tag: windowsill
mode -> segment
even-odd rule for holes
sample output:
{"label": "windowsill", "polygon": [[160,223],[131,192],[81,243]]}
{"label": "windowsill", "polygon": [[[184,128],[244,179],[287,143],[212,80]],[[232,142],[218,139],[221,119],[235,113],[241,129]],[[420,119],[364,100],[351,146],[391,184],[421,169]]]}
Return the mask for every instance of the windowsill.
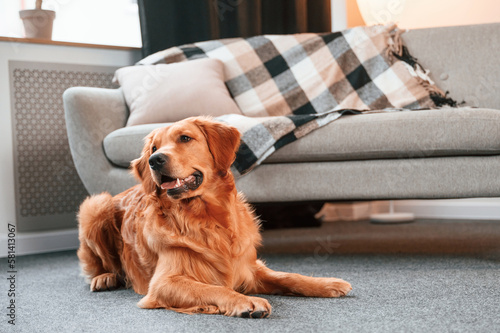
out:
{"label": "windowsill", "polygon": [[6,37],[0,36],[0,41],[20,43],[28,43],[39,44],[52,45],[67,46],[78,47],[97,48],[119,50],[141,50],[141,48],[137,47],[120,46],[108,45],[94,44],[82,43],[59,41],[48,40],[42,39],[24,38],[12,37]]}

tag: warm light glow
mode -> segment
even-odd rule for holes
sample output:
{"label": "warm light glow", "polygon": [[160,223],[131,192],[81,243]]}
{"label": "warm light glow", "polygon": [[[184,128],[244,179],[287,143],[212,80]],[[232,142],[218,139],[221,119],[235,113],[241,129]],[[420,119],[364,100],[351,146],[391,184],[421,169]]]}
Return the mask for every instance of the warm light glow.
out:
{"label": "warm light glow", "polygon": [[391,22],[396,22],[402,28],[419,28],[445,26],[466,25],[487,23],[500,22],[500,1],[496,0],[357,0],[360,12],[366,24],[368,25]]}

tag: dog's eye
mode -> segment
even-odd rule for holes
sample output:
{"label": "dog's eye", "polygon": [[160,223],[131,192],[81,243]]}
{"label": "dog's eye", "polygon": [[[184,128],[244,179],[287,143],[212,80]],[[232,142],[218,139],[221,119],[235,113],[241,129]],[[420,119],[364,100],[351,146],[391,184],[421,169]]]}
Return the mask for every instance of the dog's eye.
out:
{"label": "dog's eye", "polygon": [[191,139],[191,137],[185,135],[181,135],[180,137],[180,141],[183,142],[189,142]]}
{"label": "dog's eye", "polygon": [[156,152],[157,151],[157,147],[155,146],[153,146],[152,149],[152,153]]}

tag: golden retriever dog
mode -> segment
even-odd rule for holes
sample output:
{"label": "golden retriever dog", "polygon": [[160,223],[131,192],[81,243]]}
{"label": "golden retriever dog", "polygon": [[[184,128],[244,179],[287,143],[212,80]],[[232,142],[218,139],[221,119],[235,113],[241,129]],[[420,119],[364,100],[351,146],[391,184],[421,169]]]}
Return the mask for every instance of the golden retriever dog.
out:
{"label": "golden retriever dog", "polygon": [[260,244],[259,221],[241,194],[237,192],[230,168],[240,143],[240,133],[233,127],[202,117],[193,117],[156,130],[147,136],[141,156],[132,162],[132,171],[141,183],[114,197],[107,193],[91,196],[82,203],[78,216],[80,245],[78,253],[83,273],[87,277],[92,291],[111,290],[122,286],[131,287],[136,293],[145,295],[137,305],[142,308],[163,308],[185,313],[223,314],[229,316],[263,318],[271,315],[271,306],[266,299],[247,295],[254,294],[275,294],[320,297],[337,297],[346,295],[352,288],[350,284],[340,279],[307,277],[297,274],[272,271],[258,258],[256,249]]}

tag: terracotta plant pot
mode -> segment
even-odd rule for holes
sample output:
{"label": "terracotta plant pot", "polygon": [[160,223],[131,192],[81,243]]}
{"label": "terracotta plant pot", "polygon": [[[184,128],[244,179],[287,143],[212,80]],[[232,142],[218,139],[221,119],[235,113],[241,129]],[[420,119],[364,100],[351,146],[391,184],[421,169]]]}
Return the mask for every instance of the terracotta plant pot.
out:
{"label": "terracotta plant pot", "polygon": [[53,21],[55,18],[55,12],[51,10],[35,9],[31,10],[23,10],[19,12],[20,17],[23,21],[24,26],[25,30],[25,37],[28,38],[46,39],[51,40],[52,36]]}

